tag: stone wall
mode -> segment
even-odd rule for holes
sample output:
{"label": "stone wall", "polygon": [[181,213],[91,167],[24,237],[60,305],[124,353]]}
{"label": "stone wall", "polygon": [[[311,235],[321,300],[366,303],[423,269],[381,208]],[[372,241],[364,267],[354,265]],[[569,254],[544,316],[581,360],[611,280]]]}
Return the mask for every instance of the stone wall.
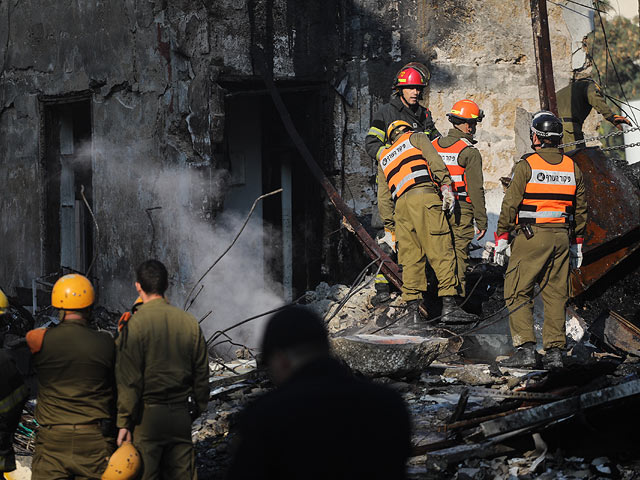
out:
{"label": "stone wall", "polygon": [[[100,280],[102,301],[114,308],[124,308],[131,296],[132,265],[149,255],[160,255],[168,262],[177,291],[183,295],[203,268],[201,236],[213,235],[227,185],[221,148],[225,138],[224,78],[245,79],[260,86],[262,73],[272,71],[277,81],[317,82],[327,86],[326,118],[312,119],[323,123],[322,151],[312,151],[348,203],[367,221],[375,198],[375,165],[362,148],[373,112],[388,100],[393,76],[402,64],[416,60],[429,64],[433,76],[425,98],[442,133],[448,129],[444,114],[457,99],[472,98],[487,112],[478,132],[478,147],[484,156],[486,189],[496,189],[499,177],[509,173],[516,153],[514,128],[518,106],[532,112],[539,108],[528,1],[476,0],[335,0],[303,2],[295,0],[219,0],[214,2],[117,0],[106,2],[0,2],[0,57],[4,63],[0,83],[0,172],[4,182],[0,197],[2,252],[0,263],[0,285],[15,293],[15,287],[30,287],[32,278],[45,274],[44,216],[46,176],[42,156],[42,100],[81,92],[90,98],[93,142],[87,146],[93,171],[93,203],[100,229],[94,273]],[[558,82],[566,81],[570,71],[571,39],[560,7],[549,4],[554,64]],[[339,228],[339,218],[328,208],[324,229]],[[327,251],[333,246],[334,240],[323,242]],[[323,273],[331,279],[330,264]]]}

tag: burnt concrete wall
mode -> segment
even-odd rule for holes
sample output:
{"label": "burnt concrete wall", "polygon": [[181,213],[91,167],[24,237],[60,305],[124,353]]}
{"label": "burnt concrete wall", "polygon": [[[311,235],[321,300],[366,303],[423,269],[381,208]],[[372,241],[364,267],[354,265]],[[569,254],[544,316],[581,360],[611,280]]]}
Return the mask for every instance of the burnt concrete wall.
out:
{"label": "burnt concrete wall", "polygon": [[[474,0],[335,0],[304,2],[293,0],[221,0],[213,2],[126,0],[70,2],[14,2],[0,0],[0,59],[4,62],[0,82],[0,175],[5,180],[0,198],[2,251],[0,262],[0,285],[10,288],[30,286],[31,279],[44,273],[43,254],[45,187],[47,180],[42,167],[42,99],[88,91],[91,104],[93,142],[87,146],[93,172],[93,205],[100,228],[95,274],[100,280],[102,302],[121,309],[131,298],[132,266],[149,255],[159,255],[167,261],[180,294],[190,287],[202,261],[196,248],[202,230],[185,220],[185,211],[214,229],[216,213],[221,209],[226,182],[221,146],[224,139],[225,107],[221,78],[259,79],[264,71],[273,71],[276,79],[327,83],[345,80],[340,93],[330,94],[325,117],[312,119],[325,125],[322,151],[313,152],[345,198],[366,219],[375,198],[375,163],[365,154],[362,143],[374,111],[388,99],[393,75],[406,62],[417,60],[430,64],[434,76],[425,97],[442,132],[447,130],[444,114],[455,100],[474,98],[488,114],[477,135],[486,166],[486,187],[497,187],[497,178],[509,172],[513,156],[516,107],[537,110],[537,94],[528,1]],[[559,77],[568,76],[571,42],[559,7],[550,5],[554,61]],[[339,225],[330,208],[324,221],[327,233]],[[333,240],[325,241],[325,250],[330,251]]]}

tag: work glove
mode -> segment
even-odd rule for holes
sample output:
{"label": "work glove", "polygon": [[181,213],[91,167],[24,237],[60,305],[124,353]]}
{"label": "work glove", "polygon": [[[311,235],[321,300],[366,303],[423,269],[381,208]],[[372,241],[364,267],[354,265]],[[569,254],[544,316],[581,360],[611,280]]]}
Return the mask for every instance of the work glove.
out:
{"label": "work glove", "polygon": [[449,213],[450,215],[453,214],[454,209],[455,205],[455,197],[453,193],[450,185],[441,185],[442,201],[442,210]]}
{"label": "work glove", "polygon": [[498,236],[496,231],[494,234],[495,242],[494,259],[494,263],[495,263],[501,266],[506,265],[508,256],[507,251],[509,247],[508,236],[508,231]]}
{"label": "work glove", "polygon": [[377,243],[382,246],[382,245],[386,245],[394,252],[396,252],[396,240],[395,233],[385,228],[383,236],[377,235]]}
{"label": "work glove", "polygon": [[583,239],[582,237],[578,237],[573,240],[570,246],[570,256],[569,260],[571,269],[578,269],[582,265],[583,257],[582,249]]}
{"label": "work glove", "polygon": [[623,123],[631,126],[631,122],[629,119],[619,115],[618,115],[613,114],[609,119],[609,121],[615,125],[619,130],[622,130],[622,125]]}

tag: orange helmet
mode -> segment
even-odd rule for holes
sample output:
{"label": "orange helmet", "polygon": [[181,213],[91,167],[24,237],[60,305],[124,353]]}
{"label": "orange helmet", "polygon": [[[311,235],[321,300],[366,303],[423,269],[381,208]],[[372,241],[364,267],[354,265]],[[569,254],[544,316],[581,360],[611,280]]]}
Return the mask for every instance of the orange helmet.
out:
{"label": "orange helmet", "polygon": [[413,87],[419,87],[423,88],[426,87],[430,76],[429,70],[423,65],[416,62],[411,63],[406,65],[397,73],[394,84],[394,88]]}
{"label": "orange helmet", "polygon": [[392,137],[392,133],[398,128],[402,128],[401,127],[411,130],[412,126],[407,122],[403,120],[395,120],[389,124],[386,134],[387,134],[387,138],[389,141]]}
{"label": "orange helmet", "polygon": [[94,289],[89,279],[82,275],[78,274],[67,274],[57,280],[53,287],[51,301],[52,306],[59,309],[70,310],[80,310],[89,307],[94,303],[95,297]]}
{"label": "orange helmet", "polygon": [[470,121],[481,122],[484,117],[484,113],[475,102],[467,99],[456,102],[453,106],[450,113],[445,114],[453,124],[452,118],[460,120],[464,122]]}
{"label": "orange helmet", "polygon": [[111,456],[107,467],[100,480],[127,480],[135,478],[141,468],[141,460],[138,452],[131,442],[124,442]]}

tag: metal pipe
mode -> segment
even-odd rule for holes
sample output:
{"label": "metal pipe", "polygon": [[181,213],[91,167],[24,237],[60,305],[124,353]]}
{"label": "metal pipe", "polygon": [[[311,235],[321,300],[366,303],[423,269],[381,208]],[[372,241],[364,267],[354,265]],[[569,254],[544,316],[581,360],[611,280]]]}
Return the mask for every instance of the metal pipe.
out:
{"label": "metal pipe", "polygon": [[548,110],[558,115],[554,80],[547,11],[547,4],[546,0],[530,0],[534,47],[536,59],[536,65],[540,106],[542,110]]}

